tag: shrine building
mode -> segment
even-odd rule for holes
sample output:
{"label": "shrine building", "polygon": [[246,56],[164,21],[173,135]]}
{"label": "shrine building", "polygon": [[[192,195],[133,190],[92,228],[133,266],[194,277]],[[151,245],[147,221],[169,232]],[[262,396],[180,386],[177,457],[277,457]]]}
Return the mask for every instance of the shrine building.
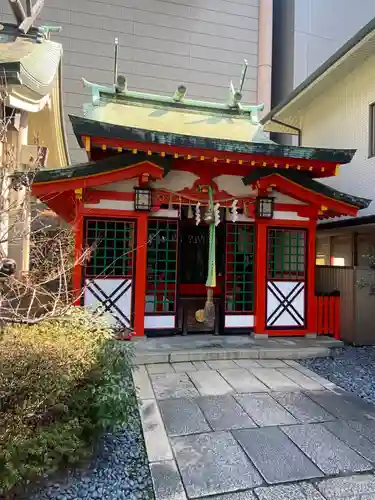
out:
{"label": "shrine building", "polygon": [[84,82],[92,89],[92,102],[84,107],[84,117],[69,116],[79,145],[87,152],[88,162],[56,170],[44,169],[37,173],[33,186],[33,194],[74,227],[75,235],[75,262],[73,285],[77,304],[103,308],[120,327],[136,336],[184,334],[208,332],[219,334],[240,333],[275,336],[315,334],[317,330],[317,300],[315,294],[315,237],[318,220],[354,215],[370,201],[331,189],[321,179],[339,174],[340,166],[350,163],[355,151],[279,145],[269,139],[257,117],[262,106],[246,106],[241,103],[241,93],[232,86],[227,103],[202,102],[186,98],[186,88],[180,85],[173,96],[161,96],[128,91],[125,77],[119,76],[114,87],[104,87]]}

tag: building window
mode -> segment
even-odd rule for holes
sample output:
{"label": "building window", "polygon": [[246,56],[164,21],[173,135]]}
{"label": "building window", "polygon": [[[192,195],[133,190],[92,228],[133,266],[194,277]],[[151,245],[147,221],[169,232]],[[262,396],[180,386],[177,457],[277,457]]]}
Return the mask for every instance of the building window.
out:
{"label": "building window", "polygon": [[306,239],[307,233],[303,230],[275,229],[268,229],[268,280],[281,280],[290,281],[305,280],[306,249]]}
{"label": "building window", "polygon": [[369,157],[374,157],[375,155],[375,103],[370,104],[369,113]]}
{"label": "building window", "polygon": [[330,263],[330,238],[328,237],[319,237],[318,235],[316,242],[316,265],[322,265],[322,266],[331,264]]}
{"label": "building window", "polygon": [[352,238],[351,234],[343,236],[340,235],[331,237],[331,266],[342,267],[349,267],[353,265],[353,255]]}
{"label": "building window", "polygon": [[92,278],[97,277],[104,278],[108,277],[125,278],[129,278],[133,277],[134,255],[135,231],[135,222],[120,220],[90,219],[85,222],[85,237],[87,253],[85,268],[85,275]]}
{"label": "building window", "polygon": [[254,311],[255,288],[254,259],[255,235],[255,229],[253,225],[245,224],[238,223],[227,223],[226,230],[226,263],[225,302],[225,313],[246,313]]}
{"label": "building window", "polygon": [[178,242],[178,222],[175,220],[167,220],[150,218],[148,224],[147,274],[145,312],[148,313],[172,313],[176,311],[176,294],[177,272]]}

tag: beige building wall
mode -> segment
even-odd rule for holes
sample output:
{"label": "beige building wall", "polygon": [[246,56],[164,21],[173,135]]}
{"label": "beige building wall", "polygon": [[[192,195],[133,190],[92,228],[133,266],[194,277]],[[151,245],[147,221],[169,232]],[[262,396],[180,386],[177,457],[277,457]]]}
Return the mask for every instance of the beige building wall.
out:
{"label": "beige building wall", "polygon": [[[317,98],[313,100],[305,110],[302,126],[302,146],[308,146],[334,148],[349,148],[358,149],[350,164],[341,166],[338,177],[329,178],[324,180],[327,184],[345,192],[352,193],[358,196],[375,199],[375,157],[369,158],[369,107],[375,100],[375,55],[366,60],[363,64],[334,85],[329,88]],[[373,201],[368,208],[359,212],[360,217],[375,214],[375,204]]]}
{"label": "beige building wall", "polygon": [[[85,156],[79,149],[67,119],[67,114],[82,114],[82,104],[89,99],[89,94],[82,84],[82,77],[94,82],[107,85],[113,83],[114,49],[114,38],[119,37],[119,71],[127,76],[129,89],[147,92],[172,94],[180,83],[187,84],[188,97],[222,101],[227,100],[230,80],[238,84],[244,57],[249,65],[243,100],[250,104],[258,104],[257,87],[258,63],[262,71],[261,99],[266,100],[270,98],[270,83],[264,75],[270,74],[271,44],[262,52],[264,63],[258,60],[259,35],[258,24],[259,12],[263,10],[263,25],[268,37],[272,37],[272,12],[267,16],[267,9],[272,9],[272,0],[125,0],[46,0],[40,19],[41,23],[62,26],[63,32],[53,38],[63,43],[63,84],[66,120],[71,157],[73,162],[82,161]],[[7,0],[1,0],[0,5],[0,16],[3,21],[12,21]],[[262,36],[260,44],[267,42]]]}

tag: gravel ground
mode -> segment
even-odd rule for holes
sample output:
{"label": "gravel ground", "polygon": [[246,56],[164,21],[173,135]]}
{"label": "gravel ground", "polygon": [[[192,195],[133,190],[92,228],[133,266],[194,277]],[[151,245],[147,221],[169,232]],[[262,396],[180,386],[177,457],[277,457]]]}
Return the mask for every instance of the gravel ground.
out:
{"label": "gravel ground", "polygon": [[375,404],[375,347],[349,347],[334,349],[331,357],[299,360],[299,363],[331,381],[346,390],[353,392],[368,402]]}
{"label": "gravel ground", "polygon": [[122,432],[107,435],[102,438],[99,444],[97,453],[91,464],[84,470],[71,473],[61,482],[52,484],[24,498],[28,500],[94,500],[98,499],[113,500],[153,500],[154,496],[138,411],[134,409],[127,426]]}

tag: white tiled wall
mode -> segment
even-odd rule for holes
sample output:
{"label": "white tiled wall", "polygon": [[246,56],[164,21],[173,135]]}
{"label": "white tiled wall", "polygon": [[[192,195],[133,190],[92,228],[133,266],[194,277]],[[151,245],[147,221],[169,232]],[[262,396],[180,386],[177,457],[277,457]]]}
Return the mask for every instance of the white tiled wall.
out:
{"label": "white tiled wall", "polygon": [[[113,79],[113,66],[114,38],[118,36],[120,46],[119,71],[127,76],[129,89],[159,93],[173,93],[180,82],[187,84],[189,97],[223,101],[227,99],[230,80],[239,81],[243,59],[247,58],[249,65],[244,101],[256,105],[258,36],[258,0],[47,0],[40,19],[42,23],[63,26],[62,34],[53,37],[64,44],[64,83],[65,113],[82,114],[82,103],[88,99],[88,94],[82,85],[81,78],[104,84],[111,84]],[[68,135],[72,161],[77,162],[84,158],[72,134],[68,123]],[[12,21],[7,0],[0,0],[0,16],[3,21]]]}

